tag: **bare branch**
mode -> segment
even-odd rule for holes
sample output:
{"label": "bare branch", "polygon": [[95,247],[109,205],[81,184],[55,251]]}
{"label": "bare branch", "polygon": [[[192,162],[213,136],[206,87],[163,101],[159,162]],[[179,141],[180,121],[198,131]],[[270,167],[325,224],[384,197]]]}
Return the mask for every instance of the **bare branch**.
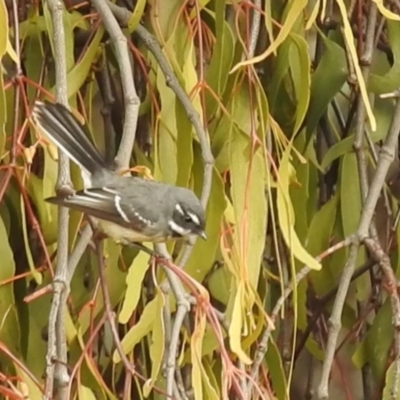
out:
{"label": "bare branch", "polygon": [[[53,388],[55,384],[58,399],[67,399],[67,391],[69,380],[69,376],[67,368],[67,348],[64,323],[67,310],[66,303],[69,290],[68,277],[68,228],[69,212],[68,208],[58,207],[58,241],[56,270],[53,282],[54,289],[53,299],[49,316],[48,337],[48,346],[46,360],[46,386],[45,399],[53,399]],[[52,19],[56,84],[56,101],[68,107],[66,67],[65,44],[65,36],[63,20],[64,3],[60,0],[47,0]],[[60,151],[58,165],[58,176],[56,186],[56,191],[70,183],[69,161],[66,155]]]}
{"label": "bare branch", "polygon": [[128,50],[127,41],[106,0],[91,0],[92,4],[99,14],[114,46],[123,88],[125,108],[125,115],[122,140],[115,161],[118,168],[124,169],[128,168],[136,133],[139,106],[140,102],[134,85],[132,68]]}

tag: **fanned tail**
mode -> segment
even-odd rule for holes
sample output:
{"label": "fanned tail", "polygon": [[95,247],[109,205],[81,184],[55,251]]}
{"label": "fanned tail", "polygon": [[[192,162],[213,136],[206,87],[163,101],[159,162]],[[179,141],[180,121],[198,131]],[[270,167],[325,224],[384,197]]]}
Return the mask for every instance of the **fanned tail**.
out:
{"label": "fanned tail", "polygon": [[36,101],[33,111],[33,116],[37,124],[46,135],[64,152],[68,155],[68,157],[92,175],[96,172],[107,169],[107,166],[104,158],[88,138],[83,127],[66,107],[58,103],[41,102]]}

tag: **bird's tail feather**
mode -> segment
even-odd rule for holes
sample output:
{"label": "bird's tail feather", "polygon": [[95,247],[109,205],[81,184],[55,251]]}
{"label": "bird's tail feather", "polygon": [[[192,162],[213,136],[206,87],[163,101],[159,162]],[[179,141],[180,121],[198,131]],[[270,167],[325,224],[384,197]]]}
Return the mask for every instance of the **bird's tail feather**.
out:
{"label": "bird's tail feather", "polygon": [[107,166],[104,158],[89,139],[85,133],[84,127],[80,124],[69,110],[61,104],[36,101],[33,111],[33,116],[37,124],[41,129],[61,150],[67,154],[69,158],[84,169],[91,174],[107,168]]}

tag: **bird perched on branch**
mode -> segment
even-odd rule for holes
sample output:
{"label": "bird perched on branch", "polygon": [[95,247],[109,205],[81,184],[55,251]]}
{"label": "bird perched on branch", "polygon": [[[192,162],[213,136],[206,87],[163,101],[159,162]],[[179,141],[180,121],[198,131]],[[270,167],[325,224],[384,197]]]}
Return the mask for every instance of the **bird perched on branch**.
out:
{"label": "bird perched on branch", "polygon": [[107,166],[106,161],[88,137],[83,127],[68,109],[62,105],[45,102],[36,102],[33,111],[34,120],[38,126],[54,143],[62,151],[81,168],[85,189],[66,195],[61,193],[45,200],[55,204],[77,210],[95,218],[97,229],[118,242],[124,244],[130,244],[134,242],[162,242],[172,239],[184,238],[192,235],[196,235],[206,239],[205,229],[205,213],[199,199],[191,190],[184,188],[130,176],[121,176]]}

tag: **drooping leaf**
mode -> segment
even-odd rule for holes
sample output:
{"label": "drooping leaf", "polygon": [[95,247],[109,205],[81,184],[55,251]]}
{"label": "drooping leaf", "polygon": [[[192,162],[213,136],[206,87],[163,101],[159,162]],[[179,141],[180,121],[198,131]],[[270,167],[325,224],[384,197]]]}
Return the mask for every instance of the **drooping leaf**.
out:
{"label": "drooping leaf", "polygon": [[5,4],[5,0],[1,0],[0,3],[0,59],[3,57],[6,52],[7,48],[7,44],[9,36],[9,29],[8,16],[7,9]]}
{"label": "drooping leaf", "polygon": [[177,157],[177,141],[176,96],[171,89],[167,85],[163,73],[159,69],[157,76],[157,87],[160,95],[161,107],[159,119],[159,127],[155,141],[155,165],[154,176],[156,180],[161,180],[166,183],[175,184],[178,172]]}
{"label": "drooping leaf", "polygon": [[321,163],[321,168],[324,170],[335,160],[340,157],[347,153],[351,152],[353,149],[354,136],[350,134],[350,136],[344,139],[330,147],[326,153]]}
{"label": "drooping leaf", "polygon": [[[141,339],[151,331],[154,322],[158,314],[159,302],[156,295],[154,299],[147,304],[142,313],[139,320],[126,334],[121,341],[121,345],[124,352],[126,354],[130,353],[133,349],[137,343],[139,343]],[[122,362],[121,361],[118,351],[114,351],[113,356],[113,362],[116,363]]]}
{"label": "drooping leaf", "polygon": [[239,68],[247,65],[251,65],[262,61],[275,52],[277,48],[281,45],[290,33],[293,26],[303,11],[307,4],[307,0],[296,0],[287,3],[287,7],[285,11],[286,17],[280,30],[276,38],[263,53],[249,60],[243,61],[239,63],[232,69],[231,73],[235,72]]}
{"label": "drooping leaf", "polygon": [[[214,168],[212,176],[211,188],[208,206],[206,210],[206,226],[205,230],[207,237],[207,241],[197,240],[195,246],[189,259],[184,268],[187,273],[197,281],[201,282],[211,269],[215,261],[217,251],[219,246],[221,224],[226,205],[226,201],[224,193],[223,182],[221,177],[218,172]],[[202,160],[199,146],[195,146],[194,169],[194,178],[197,186],[201,188],[203,175]]]}
{"label": "drooping leaf", "polygon": [[[375,71],[375,73],[371,73],[368,82],[368,89],[372,92],[377,94],[388,93],[397,89],[400,85],[400,21],[387,20],[386,23],[388,38],[393,56],[393,64],[387,66],[388,70],[382,75]],[[387,64],[387,56],[382,54],[382,59]]]}
{"label": "drooping leaf", "polygon": [[150,351],[151,367],[151,377],[144,386],[143,391],[144,396],[147,397],[150,391],[153,387],[159,374],[164,359],[165,343],[165,329],[163,315],[163,307],[165,307],[165,302],[164,297],[160,291],[158,291],[157,299],[158,303],[156,309],[157,313],[153,322],[151,337]]}
{"label": "drooping leaf", "polygon": [[289,57],[291,68],[291,73],[294,86],[297,103],[295,120],[293,132],[295,134],[300,128],[306,115],[310,99],[310,66],[309,49],[308,44],[304,38],[293,33],[291,36],[292,41],[292,45],[290,46]]}
{"label": "drooping leaf", "polygon": [[[69,99],[75,95],[87,79],[90,70],[92,66],[95,62],[100,53],[99,49],[99,45],[104,33],[104,29],[101,25],[97,30],[92,40],[86,50],[84,54],[76,64],[68,70],[67,77],[68,86],[67,87],[67,95]],[[55,94],[56,90],[55,85],[51,90],[51,94]]]}
{"label": "drooping leaf", "polygon": [[295,258],[311,269],[319,270],[322,266],[314,257],[310,255],[302,245],[294,229],[295,222],[293,208],[289,194],[289,187],[291,166],[289,160],[289,156],[290,146],[288,146],[284,153],[283,157],[281,160],[279,168],[279,177],[277,191],[277,202],[279,226],[280,226],[282,234],[286,244]]}
{"label": "drooping leaf", "polygon": [[139,252],[138,256],[134,260],[132,264],[129,268],[128,273],[126,277],[126,294],[123,303],[122,308],[118,316],[119,322],[122,324],[126,324],[129,320],[137,305],[140,298],[141,292],[143,285],[143,280],[147,271],[149,267],[149,261],[150,257],[147,253],[143,252]]}
{"label": "drooping leaf", "polygon": [[346,5],[343,0],[336,0],[340,14],[342,18],[344,35],[347,45],[347,52],[352,61],[353,66],[354,70],[356,76],[361,98],[362,98],[368,120],[372,131],[376,131],[376,121],[373,113],[371,104],[368,95],[366,85],[361,69],[354,38],[352,28],[349,19],[347,15]]}
{"label": "drooping leaf", "polygon": [[2,259],[0,271],[0,282],[4,283],[0,285],[0,341],[13,353],[18,357],[20,352],[19,345],[20,334],[18,318],[14,302],[14,286],[12,281],[5,283],[8,280],[12,279],[15,273],[15,266],[14,257],[9,242],[8,234],[5,228],[2,218],[0,218],[0,252]]}
{"label": "drooping leaf", "polygon": [[143,15],[146,4],[146,0],[140,0],[136,2],[136,4],[134,10],[131,15],[128,22],[128,29],[130,33],[134,32],[140,21]]}
{"label": "drooping leaf", "polygon": [[388,353],[392,344],[394,331],[392,320],[392,313],[389,300],[386,300],[374,319],[373,323],[367,334],[365,346],[366,356],[376,381],[380,382],[383,379],[387,366]]}
{"label": "drooping leaf", "polygon": [[221,98],[224,92],[228,78],[228,74],[233,62],[234,52],[234,42],[233,35],[230,28],[225,19],[225,3],[219,1],[215,3],[215,16],[216,42],[211,58],[206,71],[205,78],[206,81],[209,86],[209,90],[214,92],[214,96],[207,90],[205,99],[206,109],[206,115],[210,118],[215,112],[218,107],[218,103],[215,97]]}
{"label": "drooping leaf", "polygon": [[317,68],[312,76],[311,83],[310,103],[306,119],[307,131],[307,138],[310,138],[316,127],[321,117],[326,110],[330,102],[343,86],[348,76],[346,56],[343,48],[320,33],[321,40],[325,47],[323,54]]}

